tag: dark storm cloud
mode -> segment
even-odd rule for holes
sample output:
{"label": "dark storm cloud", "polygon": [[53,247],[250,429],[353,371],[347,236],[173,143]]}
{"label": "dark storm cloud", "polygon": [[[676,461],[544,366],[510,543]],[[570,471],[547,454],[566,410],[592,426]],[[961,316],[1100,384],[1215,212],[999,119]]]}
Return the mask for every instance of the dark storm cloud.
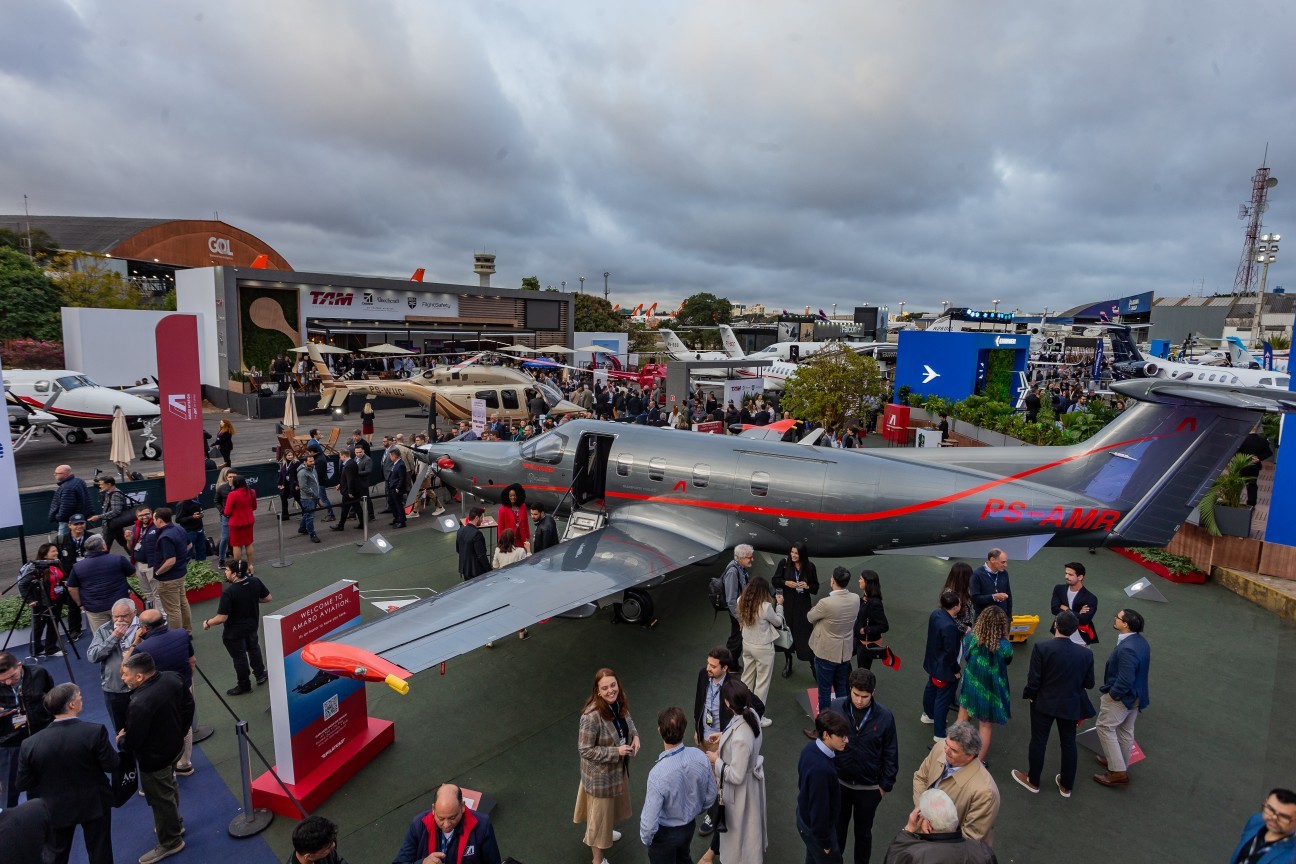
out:
{"label": "dark storm cloud", "polygon": [[[490,1],[466,7],[406,2],[79,3],[17,4],[0,37],[0,185],[14,210],[27,192],[39,213],[220,217],[263,237],[300,269],[404,275],[422,265],[431,278],[471,283],[471,252],[498,253],[500,286],[525,276],[602,291],[602,271],[612,270],[613,300],[671,305],[699,290],[784,308],[907,300],[909,310],[954,303],[1035,310],[1150,289],[1166,295],[1229,288],[1241,249],[1242,226],[1234,218],[1268,140],[1276,176],[1291,165],[1293,61],[1284,41],[1296,17],[1288,4],[1266,6],[1263,27],[1227,8],[1154,2],[1034,4],[732,2],[538,6]],[[1277,187],[1266,222],[1280,231],[1291,212]]]}

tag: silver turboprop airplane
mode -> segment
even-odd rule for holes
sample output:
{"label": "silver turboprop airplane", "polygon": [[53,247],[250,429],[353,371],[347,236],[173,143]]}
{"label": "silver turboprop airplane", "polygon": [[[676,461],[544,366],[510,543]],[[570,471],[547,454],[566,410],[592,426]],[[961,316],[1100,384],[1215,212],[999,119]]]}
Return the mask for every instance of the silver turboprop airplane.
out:
{"label": "silver turboprop airplane", "polygon": [[354,677],[385,660],[412,674],[553,616],[593,614],[599,605],[616,604],[624,621],[652,621],[651,589],[741,543],[780,553],[800,539],[819,557],[848,557],[900,549],[936,552],[973,540],[978,551],[1016,541],[1063,546],[1165,546],[1254,425],[1259,412],[1296,412],[1296,396],[1272,391],[1204,387],[1164,380],[1118,382],[1113,389],[1134,404],[1096,436],[1076,446],[837,450],[742,437],[685,434],[678,431],[586,420],[570,422],[526,443],[453,442],[436,445],[426,455],[447,485],[487,500],[498,500],[508,485],[521,482],[529,499],[572,508],[565,542],[343,634],[333,643],[314,643],[333,659],[320,668]]}

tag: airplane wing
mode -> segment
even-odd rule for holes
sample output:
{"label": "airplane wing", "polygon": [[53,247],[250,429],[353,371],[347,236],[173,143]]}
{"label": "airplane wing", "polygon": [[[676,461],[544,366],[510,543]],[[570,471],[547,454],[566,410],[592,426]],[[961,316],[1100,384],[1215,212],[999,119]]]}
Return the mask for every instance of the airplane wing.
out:
{"label": "airplane wing", "polygon": [[547,619],[639,585],[656,582],[685,565],[718,554],[720,544],[708,545],[661,527],[634,522],[616,522],[401,609],[384,618],[346,632],[330,642],[362,649],[415,673]]}

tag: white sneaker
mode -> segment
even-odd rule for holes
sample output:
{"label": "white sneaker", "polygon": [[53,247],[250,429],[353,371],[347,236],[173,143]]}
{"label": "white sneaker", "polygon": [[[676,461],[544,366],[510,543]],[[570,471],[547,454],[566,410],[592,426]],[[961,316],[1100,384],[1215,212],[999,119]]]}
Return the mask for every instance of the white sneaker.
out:
{"label": "white sneaker", "polygon": [[766,728],[772,725],[772,719],[768,717],[763,717],[760,722],[761,726]]}
{"label": "white sneaker", "polygon": [[622,837],[622,833],[614,829],[612,833],[613,835],[613,842],[618,842]]}
{"label": "white sneaker", "polygon": [[921,714],[920,721],[921,723],[930,725],[934,723],[934,719],[930,717],[924,712]]}
{"label": "white sneaker", "polygon": [[941,743],[947,740],[943,737],[933,736],[933,743]]}

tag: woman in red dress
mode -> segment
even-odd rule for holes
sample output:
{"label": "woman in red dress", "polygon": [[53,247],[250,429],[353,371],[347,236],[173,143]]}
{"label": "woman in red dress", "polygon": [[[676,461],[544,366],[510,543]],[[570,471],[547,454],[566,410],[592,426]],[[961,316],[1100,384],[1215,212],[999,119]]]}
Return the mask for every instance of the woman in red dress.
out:
{"label": "woman in red dress", "polygon": [[513,529],[515,533],[515,544],[519,547],[524,547],[530,555],[530,522],[528,509],[525,504],[525,492],[520,484],[514,483],[505,489],[502,503],[497,514],[498,531],[502,533],[506,529]]}
{"label": "woman in red dress", "polygon": [[231,490],[226,499],[224,514],[228,518],[230,534],[229,543],[234,559],[246,558],[250,573],[253,562],[253,538],[257,500],[255,492],[248,486],[246,478],[242,476],[235,476],[231,482]]}

